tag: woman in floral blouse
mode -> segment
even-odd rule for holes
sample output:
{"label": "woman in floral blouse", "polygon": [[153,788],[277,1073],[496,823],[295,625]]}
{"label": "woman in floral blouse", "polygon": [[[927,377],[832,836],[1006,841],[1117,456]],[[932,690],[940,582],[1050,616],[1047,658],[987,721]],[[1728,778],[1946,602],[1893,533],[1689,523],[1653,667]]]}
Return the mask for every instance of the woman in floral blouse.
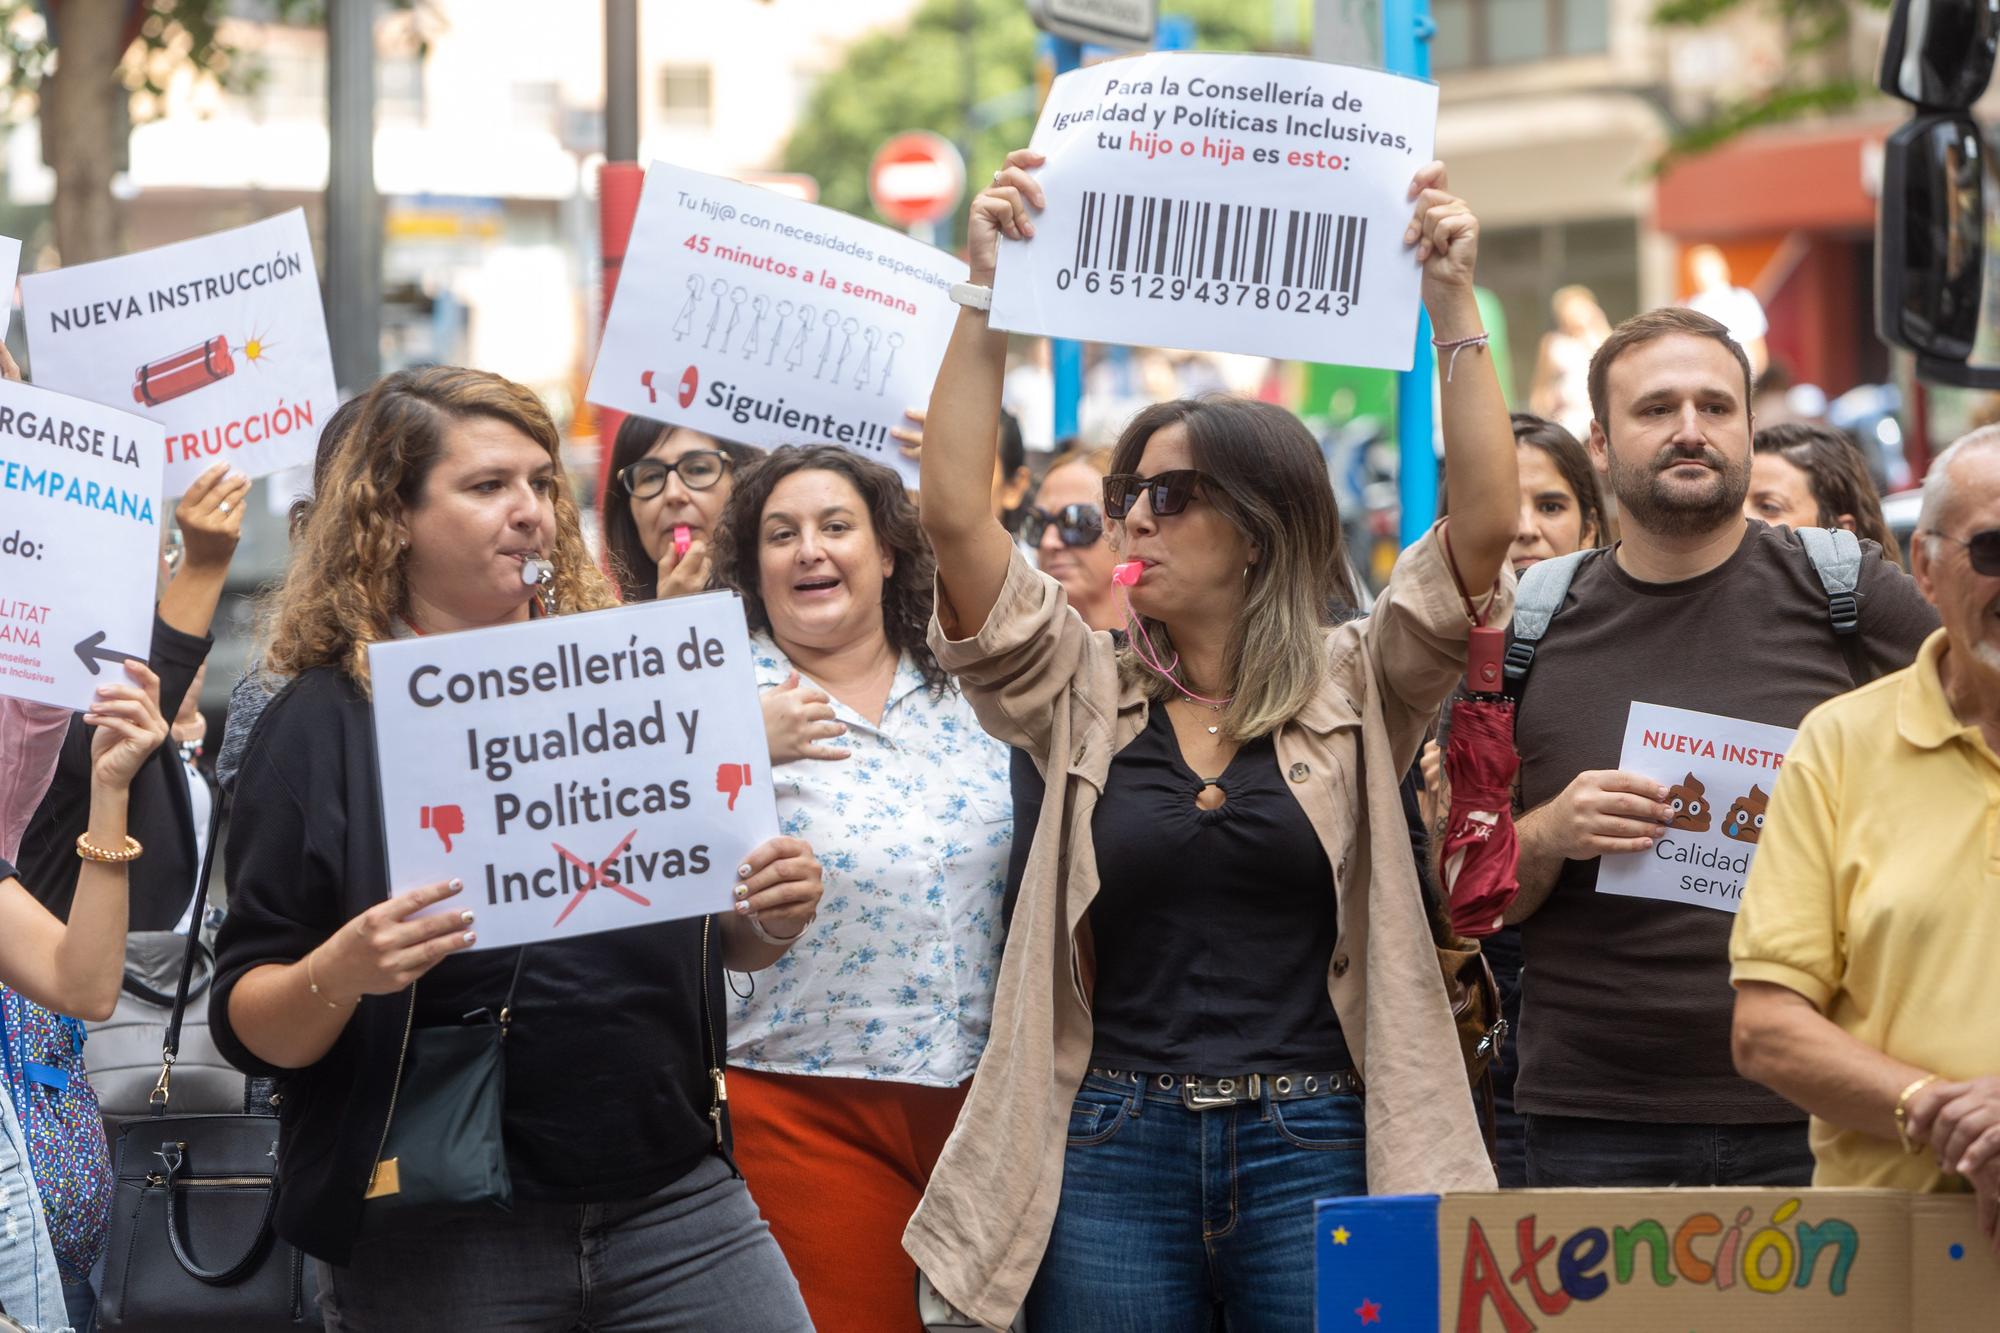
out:
{"label": "woman in floral blouse", "polygon": [[899,1240],[954,1122],[988,1034],[1000,946],[999,906],[1012,829],[1006,748],[985,733],[926,645],[935,567],[915,510],[895,472],[835,447],[782,448],[738,478],[717,539],[718,575],[743,596],[761,686],[769,690],[819,689],[832,698],[842,749],[778,766],[773,779],[783,829],[812,840],[825,872],[819,915],[780,965],[761,973],[730,1013],[729,1084],[737,1160],[796,1275],[820,1331],[915,1329],[914,1268]]}

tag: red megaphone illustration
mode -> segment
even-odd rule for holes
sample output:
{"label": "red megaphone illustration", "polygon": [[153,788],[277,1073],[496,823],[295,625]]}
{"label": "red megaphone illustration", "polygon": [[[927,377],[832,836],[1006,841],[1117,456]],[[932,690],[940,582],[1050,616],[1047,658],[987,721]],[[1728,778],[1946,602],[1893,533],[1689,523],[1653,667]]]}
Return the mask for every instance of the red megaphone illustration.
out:
{"label": "red megaphone illustration", "polygon": [[684,408],[690,406],[695,396],[699,381],[699,374],[697,368],[691,364],[685,370],[679,384],[678,399],[680,406]]}

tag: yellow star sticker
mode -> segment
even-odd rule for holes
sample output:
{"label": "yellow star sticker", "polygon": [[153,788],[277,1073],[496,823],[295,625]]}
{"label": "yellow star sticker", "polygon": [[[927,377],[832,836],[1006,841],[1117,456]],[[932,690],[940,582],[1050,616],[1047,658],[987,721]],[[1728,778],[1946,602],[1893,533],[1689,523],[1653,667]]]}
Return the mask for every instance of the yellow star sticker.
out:
{"label": "yellow star sticker", "polygon": [[1337,1245],[1345,1246],[1348,1242],[1350,1234],[1344,1227],[1337,1227],[1332,1233],[1332,1241]]}

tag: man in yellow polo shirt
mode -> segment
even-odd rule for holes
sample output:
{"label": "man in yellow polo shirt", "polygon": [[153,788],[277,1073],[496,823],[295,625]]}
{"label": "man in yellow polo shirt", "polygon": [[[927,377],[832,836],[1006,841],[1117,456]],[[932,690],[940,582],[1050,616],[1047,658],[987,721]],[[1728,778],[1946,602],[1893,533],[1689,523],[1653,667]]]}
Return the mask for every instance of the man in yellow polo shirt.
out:
{"label": "man in yellow polo shirt", "polygon": [[1977,1191],[1989,1236],[2000,1208],[2000,713],[2000,428],[1986,428],[1960,440],[1936,460],[1925,485],[1912,571],[1920,590],[1939,610],[1943,627],[1926,641],[1914,665],[1819,706],[1807,716],[1777,781],[1732,938],[1733,1044],[1737,1069],[1811,1112],[1816,1185]]}

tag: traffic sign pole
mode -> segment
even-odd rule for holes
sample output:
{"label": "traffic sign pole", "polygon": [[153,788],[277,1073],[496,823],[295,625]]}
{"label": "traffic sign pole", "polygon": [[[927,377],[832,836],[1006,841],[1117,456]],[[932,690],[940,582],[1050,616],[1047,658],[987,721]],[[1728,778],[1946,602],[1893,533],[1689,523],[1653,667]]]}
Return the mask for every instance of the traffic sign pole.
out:
{"label": "traffic sign pole", "polygon": [[[1073,339],[1051,339],[1051,364],[1054,398],[1052,437],[1055,442],[1072,439],[1079,434],[1080,408],[1083,384],[1083,344]],[[1039,37],[1043,53],[1058,77],[1080,67],[1082,58],[1081,43],[1044,32]]]}
{"label": "traffic sign pole", "polygon": [[[1438,497],[1434,410],[1435,360],[1431,344],[1432,328],[1427,314],[1420,307],[1412,368],[1398,377],[1397,396],[1398,447],[1399,537],[1402,547],[1412,545],[1424,535],[1435,521]],[[1384,66],[1392,73],[1430,78],[1430,40],[1436,31],[1427,0],[1382,0]]]}

